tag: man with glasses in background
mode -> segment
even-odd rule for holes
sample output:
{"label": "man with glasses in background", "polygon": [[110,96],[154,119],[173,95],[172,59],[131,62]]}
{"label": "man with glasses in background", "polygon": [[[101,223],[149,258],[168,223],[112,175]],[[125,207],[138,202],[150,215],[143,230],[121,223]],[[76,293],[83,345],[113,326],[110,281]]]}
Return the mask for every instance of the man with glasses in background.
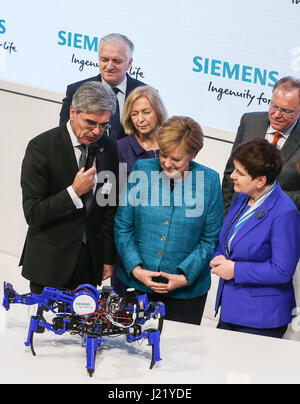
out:
{"label": "man with glasses in background", "polygon": [[[265,138],[271,143],[275,144],[281,151],[284,158],[284,166],[278,180],[281,187],[294,202],[300,211],[300,176],[297,170],[297,162],[300,158],[300,80],[289,76],[282,78],[275,84],[270,105],[268,112],[259,112],[247,113],[242,116],[239,128],[233,146],[232,151],[234,151],[239,144],[244,143],[254,138],[260,137]],[[234,169],[233,159],[230,157],[226,165],[223,178],[222,187],[225,214],[227,212],[235,195],[234,190],[233,181],[229,178]]]}
{"label": "man with glasses in background", "polygon": [[[80,284],[88,283],[95,286],[100,285],[102,280],[111,277],[115,256],[113,224],[116,208],[115,204],[98,204],[97,194],[110,193],[109,184],[113,184],[118,175],[118,157],[116,141],[103,133],[110,127],[110,115],[115,112],[116,102],[114,92],[99,82],[90,81],[83,84],[74,95],[70,111],[70,118],[67,123],[39,135],[29,142],[22,165],[21,178],[24,214],[29,227],[20,263],[23,267],[22,275],[30,281],[30,288],[33,293],[41,293],[44,287],[75,289]],[[107,178],[97,183],[104,171]]]}
{"label": "man with glasses in background", "polygon": [[145,83],[131,77],[127,72],[132,65],[134,46],[132,42],[124,35],[116,33],[112,33],[103,37],[99,44],[99,61],[100,73],[96,76],[80,81],[71,84],[67,86],[66,95],[63,100],[63,104],[60,113],[60,124],[65,123],[69,118],[70,106],[72,102],[72,98],[75,92],[84,82],[91,81],[97,81],[101,82],[106,86],[113,89],[117,99],[117,104],[115,113],[111,115],[111,126],[108,131],[108,135],[116,139],[124,137],[125,133],[120,121],[122,114],[125,101],[128,96],[136,87],[145,85]]}

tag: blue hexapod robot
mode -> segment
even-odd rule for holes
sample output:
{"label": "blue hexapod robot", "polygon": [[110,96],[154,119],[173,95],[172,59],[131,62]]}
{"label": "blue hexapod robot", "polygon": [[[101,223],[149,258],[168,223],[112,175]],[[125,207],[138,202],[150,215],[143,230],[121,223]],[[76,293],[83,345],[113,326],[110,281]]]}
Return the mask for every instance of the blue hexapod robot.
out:
{"label": "blue hexapod robot", "polygon": [[[45,287],[41,295],[31,293],[20,295],[15,291],[10,283],[4,282],[4,294],[3,305],[7,311],[12,303],[18,303],[28,305],[37,305],[36,315],[31,317],[27,340],[24,345],[31,347],[31,352],[35,355],[33,344],[34,333],[43,333],[46,329],[60,335],[66,332],[78,334],[84,338],[87,357],[87,371],[91,377],[94,371],[96,352],[103,342],[103,337],[107,337],[125,334],[128,342],[132,342],[142,339],[148,339],[149,344],[152,348],[152,357],[150,369],[160,360],[160,334],[162,329],[165,312],[165,305],[160,302],[149,302],[146,294],[138,295],[134,289],[127,289],[125,296],[121,297],[110,287],[104,286],[99,290],[93,286],[88,284],[81,285],[74,291]],[[142,326],[151,318],[158,319],[158,327],[143,330]],[[46,311],[53,313],[52,322],[47,322],[44,317]]]}

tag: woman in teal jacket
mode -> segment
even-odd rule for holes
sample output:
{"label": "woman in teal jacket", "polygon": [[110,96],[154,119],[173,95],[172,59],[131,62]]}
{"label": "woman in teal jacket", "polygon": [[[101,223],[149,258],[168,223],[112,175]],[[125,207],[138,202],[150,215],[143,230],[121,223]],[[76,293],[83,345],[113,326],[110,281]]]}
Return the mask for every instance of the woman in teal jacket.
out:
{"label": "woman in teal jacket", "polygon": [[166,318],[170,320],[200,324],[207,295],[211,283],[209,263],[215,249],[223,219],[223,205],[219,177],[215,171],[197,163],[193,160],[203,145],[203,135],[201,127],[192,119],[187,117],[172,117],[163,124],[158,133],[158,142],[160,149],[160,157],[136,162],[128,179],[127,186],[123,193],[115,219],[115,240],[117,249],[122,262],[118,275],[122,282],[129,287],[133,287],[139,292],[148,293],[151,301],[163,301],[166,306]]}

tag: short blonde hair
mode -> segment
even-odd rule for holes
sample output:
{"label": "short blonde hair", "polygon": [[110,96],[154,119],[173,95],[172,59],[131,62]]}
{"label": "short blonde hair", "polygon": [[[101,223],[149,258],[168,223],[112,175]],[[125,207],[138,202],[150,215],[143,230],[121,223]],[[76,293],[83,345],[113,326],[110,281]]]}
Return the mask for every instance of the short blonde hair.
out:
{"label": "short blonde hair", "polygon": [[201,126],[195,121],[192,118],[183,116],[173,116],[166,121],[160,128],[158,132],[157,139],[158,144],[160,149],[164,154],[168,154],[171,150],[180,145],[182,145],[184,150],[187,155],[194,156],[202,149],[203,145],[203,132]]}
{"label": "short blonde hair", "polygon": [[131,115],[132,106],[137,99],[141,97],[146,97],[149,101],[153,109],[156,113],[158,120],[158,126],[161,126],[163,122],[167,119],[167,114],[166,109],[161,99],[157,90],[150,86],[139,86],[134,89],[127,98],[125,103],[123,112],[122,117],[122,124],[126,133],[131,134],[135,132],[136,130],[132,122]]}

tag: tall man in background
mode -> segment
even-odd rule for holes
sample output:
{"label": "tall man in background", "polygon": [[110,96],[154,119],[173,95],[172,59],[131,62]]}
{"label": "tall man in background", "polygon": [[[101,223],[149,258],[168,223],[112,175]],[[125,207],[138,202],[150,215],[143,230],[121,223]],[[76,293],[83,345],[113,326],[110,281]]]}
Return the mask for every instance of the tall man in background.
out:
{"label": "tall man in background", "polygon": [[112,33],[102,38],[99,44],[99,57],[100,73],[96,76],[68,85],[60,114],[60,124],[65,123],[69,118],[69,111],[73,95],[80,85],[88,81],[97,81],[101,82],[106,86],[112,88],[117,97],[117,105],[115,113],[111,117],[110,121],[111,125],[108,134],[115,139],[121,138],[125,136],[124,130],[120,122],[125,101],[129,94],[138,86],[145,85],[144,83],[129,76],[127,72],[131,67],[133,60],[134,45],[126,36],[116,33]]}
{"label": "tall man in background", "polygon": [[[99,82],[88,81],[75,92],[70,110],[70,119],[67,123],[46,132],[32,139],[28,144],[22,165],[21,180],[24,214],[29,227],[20,263],[23,267],[22,275],[30,281],[31,292],[41,293],[45,286],[73,289],[80,284],[88,283],[96,286],[111,275],[115,258],[113,224],[116,207],[97,203],[96,197],[105,187],[108,194],[109,189],[105,181],[97,183],[96,179],[103,171],[111,173],[111,176],[117,178],[118,172],[118,154],[115,140],[105,135],[104,131],[108,128],[111,114],[115,108],[115,97],[112,91]],[[93,143],[95,158],[90,159],[91,163],[89,170],[86,161],[90,157],[91,145]],[[108,183],[113,183],[113,179],[108,179]]]}
{"label": "tall man in background", "polygon": [[[271,143],[275,144],[282,152],[284,159],[284,165],[278,180],[281,187],[294,202],[300,211],[300,175],[297,169],[297,162],[300,158],[300,80],[287,76],[279,80],[274,86],[273,91],[272,98],[268,112],[259,112],[247,113],[242,116],[239,128],[233,145],[232,152],[240,144],[257,137],[265,138]],[[234,169],[233,159],[230,157],[225,168],[222,187],[225,214],[227,212],[235,195],[234,190],[233,181],[229,178]]]}

